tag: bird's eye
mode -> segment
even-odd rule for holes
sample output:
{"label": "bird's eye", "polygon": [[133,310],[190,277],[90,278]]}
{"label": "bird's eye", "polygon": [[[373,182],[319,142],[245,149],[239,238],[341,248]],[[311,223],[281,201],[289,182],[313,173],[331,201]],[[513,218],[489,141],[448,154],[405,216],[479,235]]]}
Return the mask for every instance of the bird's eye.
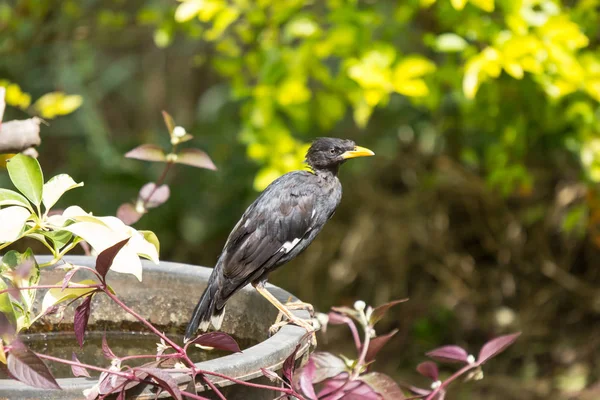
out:
{"label": "bird's eye", "polygon": [[332,155],[336,153],[335,148],[331,148],[330,150],[330,154],[332,154]]}

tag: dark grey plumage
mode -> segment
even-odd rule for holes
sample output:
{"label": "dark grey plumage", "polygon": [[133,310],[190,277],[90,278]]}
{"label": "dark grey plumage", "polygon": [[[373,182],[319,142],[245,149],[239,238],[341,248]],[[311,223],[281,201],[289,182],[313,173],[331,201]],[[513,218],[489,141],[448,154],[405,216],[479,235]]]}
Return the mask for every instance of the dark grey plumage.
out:
{"label": "dark grey plumage", "polygon": [[266,282],[269,273],[298,255],[311,243],[335,211],[341,199],[342,193],[341,185],[337,177],[338,167],[348,158],[374,154],[368,150],[355,146],[354,141],[329,138],[316,139],[307,153],[306,162],[312,171],[296,171],[285,174],[270,184],[248,208],[232,231],[209,279],[208,285],[193,313],[187,328],[185,337],[187,341],[192,338],[199,326],[203,331],[207,330],[211,322],[216,329],[220,329],[226,302],[235,293],[249,283],[257,284]]}

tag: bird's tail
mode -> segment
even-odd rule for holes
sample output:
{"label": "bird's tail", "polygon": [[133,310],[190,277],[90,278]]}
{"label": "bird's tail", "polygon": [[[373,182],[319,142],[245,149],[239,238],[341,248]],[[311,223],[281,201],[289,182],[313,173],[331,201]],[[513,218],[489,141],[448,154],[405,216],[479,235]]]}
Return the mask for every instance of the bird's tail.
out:
{"label": "bird's tail", "polygon": [[196,332],[199,328],[203,331],[207,331],[211,323],[217,331],[220,329],[224,315],[225,307],[217,309],[216,304],[219,297],[219,287],[217,279],[209,279],[208,285],[201,297],[193,312],[192,316],[186,330],[184,339],[186,342],[196,336]]}

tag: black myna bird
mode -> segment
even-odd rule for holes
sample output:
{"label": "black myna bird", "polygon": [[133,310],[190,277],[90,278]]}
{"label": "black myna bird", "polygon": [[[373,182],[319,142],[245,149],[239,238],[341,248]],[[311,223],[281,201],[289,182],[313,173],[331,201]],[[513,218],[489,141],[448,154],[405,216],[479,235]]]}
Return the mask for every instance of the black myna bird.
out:
{"label": "black myna bird", "polygon": [[312,324],[296,317],[265,288],[269,273],[294,258],[309,245],[334,213],[341,199],[342,187],[337,175],[339,166],[348,159],[375,155],[371,150],[357,146],[353,141],[334,138],[319,138],[313,142],[306,155],[306,162],[312,171],[293,171],[282,176],[270,184],[248,208],[232,231],[209,279],[208,284],[194,311],[185,333],[185,341],[194,337],[199,326],[202,331],[207,331],[211,323],[218,331],[222,323],[226,302],[235,293],[249,283],[293,323],[313,332]]}

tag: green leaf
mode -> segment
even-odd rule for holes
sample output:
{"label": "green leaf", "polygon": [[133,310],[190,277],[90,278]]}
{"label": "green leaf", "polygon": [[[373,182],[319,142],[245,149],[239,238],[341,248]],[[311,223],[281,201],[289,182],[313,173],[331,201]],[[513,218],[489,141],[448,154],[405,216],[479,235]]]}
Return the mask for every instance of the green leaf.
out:
{"label": "green leaf", "polygon": [[[91,280],[86,280],[76,283],[71,282],[68,287],[63,290],[59,288],[50,289],[45,295],[42,302],[42,307],[41,314],[45,313],[49,308],[65,301],[74,299],[96,290],[95,288],[78,288],[77,285],[95,285],[98,283],[92,280]],[[58,286],[62,286],[62,281],[55,284]]]}
{"label": "green leaf", "polygon": [[31,205],[27,199],[19,193],[11,190],[0,188],[0,207],[10,205],[22,206],[31,209]]}
{"label": "green leaf", "polygon": [[50,179],[43,187],[43,191],[42,200],[47,211],[56,204],[56,203],[65,192],[74,188],[83,186],[83,182],[77,184],[68,174],[60,174]]}
{"label": "green leaf", "polygon": [[[9,270],[12,271],[12,277],[13,285],[18,288],[26,288],[38,285],[40,278],[40,269],[32,251],[29,247],[23,254],[13,250],[6,253],[2,259],[2,270],[5,271]],[[28,313],[32,311],[33,304],[36,296],[36,290],[20,290],[21,299],[23,304],[25,305],[24,310]]]}
{"label": "green leaf", "polygon": [[17,189],[34,204],[39,207],[42,201],[43,179],[43,174],[39,162],[34,158],[21,154],[17,154],[8,161],[7,166],[10,178]]}
{"label": "green leaf", "polygon": [[53,231],[41,231],[41,234],[52,241],[54,249],[59,252],[67,243],[69,243],[73,236],[71,232],[63,230],[57,230]]}
{"label": "green leaf", "polygon": [[14,242],[21,237],[26,222],[32,214],[30,210],[20,206],[10,206],[0,210],[0,243]]}
{"label": "green leaf", "polygon": [[[12,250],[5,254],[2,258],[2,269],[6,271],[7,267],[13,271],[13,283],[16,288],[24,288],[37,286],[40,281],[40,268],[30,247],[23,253],[19,253],[18,251]],[[31,313],[35,299],[36,290],[20,290],[22,303],[27,313]]]}

